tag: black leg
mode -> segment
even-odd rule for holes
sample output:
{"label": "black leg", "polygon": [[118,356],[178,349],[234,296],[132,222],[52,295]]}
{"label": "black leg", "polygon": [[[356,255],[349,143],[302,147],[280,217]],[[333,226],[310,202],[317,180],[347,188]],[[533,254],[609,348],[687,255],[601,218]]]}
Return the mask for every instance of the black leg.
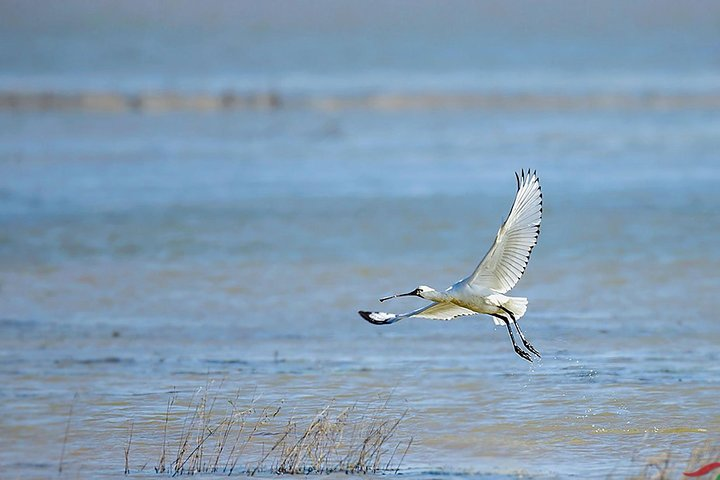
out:
{"label": "black leg", "polygon": [[492,316],[501,319],[504,323],[506,327],[510,337],[513,346],[516,353],[523,358],[532,363],[532,359],[528,353],[523,350],[516,344],[512,330],[510,326],[510,321],[505,317],[498,314],[492,314]]}
{"label": "black leg", "polygon": [[514,325],[517,330],[524,345],[528,350],[534,354],[539,358],[541,358],[540,354],[525,337],[519,326],[519,324],[515,320]]}
{"label": "black leg", "polygon": [[534,354],[539,358],[541,358],[541,356],[537,350],[532,346],[526,338],[521,330],[517,321],[514,315],[511,311],[506,309],[503,305],[498,307],[509,314],[512,320],[512,322],[517,330],[522,341],[522,342],[527,349]]}
{"label": "black leg", "polygon": [[513,323],[517,322],[513,312],[501,305],[498,307],[509,315]]}

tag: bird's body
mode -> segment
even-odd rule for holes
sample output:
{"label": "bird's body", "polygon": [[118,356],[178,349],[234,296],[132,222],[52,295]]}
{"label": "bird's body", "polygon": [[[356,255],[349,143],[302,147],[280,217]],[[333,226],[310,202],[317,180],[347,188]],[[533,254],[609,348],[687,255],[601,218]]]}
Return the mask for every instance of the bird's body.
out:
{"label": "bird's body", "polygon": [[539,357],[540,355],[526,339],[516,321],[525,314],[528,302],[526,298],[504,295],[513,288],[525,271],[531,251],[537,242],[542,214],[542,195],[537,174],[523,171],[520,175],[516,174],[518,190],[513,205],[507,218],[499,230],[491,248],[471,275],[441,292],[423,285],[409,293],[395,295],[381,299],[381,301],[400,296],[418,296],[433,302],[423,307],[403,314],[360,311],[360,315],[369,322],[375,324],[390,324],[406,318],[425,318],[441,320],[449,320],[461,316],[483,314],[492,316],[496,324],[506,326],[516,352],[528,361],[532,361],[529,354],[517,346],[510,325],[514,325],[527,349]]}
{"label": "bird's body", "polygon": [[524,309],[520,310],[519,303],[524,300],[526,304],[526,299],[509,297],[502,294],[483,291],[478,292],[477,289],[469,288],[465,284],[463,287],[449,293],[449,298],[450,302],[456,305],[470,310],[474,313],[493,315],[494,314],[502,314],[504,308],[514,312],[516,319],[524,314]]}

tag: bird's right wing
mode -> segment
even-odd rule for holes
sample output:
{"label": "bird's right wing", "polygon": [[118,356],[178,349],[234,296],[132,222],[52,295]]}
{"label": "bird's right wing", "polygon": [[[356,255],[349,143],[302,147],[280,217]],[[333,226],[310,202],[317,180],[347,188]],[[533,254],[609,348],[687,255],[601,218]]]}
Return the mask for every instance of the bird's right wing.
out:
{"label": "bird's right wing", "polygon": [[514,287],[525,271],[532,249],[536,245],[539,234],[542,215],[542,195],[538,178],[535,172],[523,171],[519,177],[516,173],[517,183],[517,191],[515,199],[507,218],[499,230],[492,246],[488,252],[472,274],[462,282],[470,284],[489,288],[499,293],[505,293]]}
{"label": "bird's right wing", "polygon": [[381,312],[371,312],[363,311],[357,312],[367,321],[374,324],[390,324],[406,318],[424,318],[440,320],[449,320],[459,316],[472,315],[477,313],[473,311],[456,305],[451,303],[432,303],[421,308],[402,314],[396,314]]}

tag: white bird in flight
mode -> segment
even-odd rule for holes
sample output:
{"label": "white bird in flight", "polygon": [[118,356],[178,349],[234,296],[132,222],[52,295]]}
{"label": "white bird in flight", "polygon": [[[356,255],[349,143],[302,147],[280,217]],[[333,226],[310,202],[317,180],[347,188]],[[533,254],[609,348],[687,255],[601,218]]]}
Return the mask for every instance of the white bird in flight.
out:
{"label": "white bird in flight", "polygon": [[524,171],[516,175],[517,191],[514,202],[507,218],[500,228],[490,249],[471,275],[441,292],[423,285],[408,293],[394,295],[380,299],[381,302],[393,298],[404,296],[417,296],[433,302],[423,307],[403,314],[361,311],[357,312],[368,322],[378,325],[391,324],[406,318],[424,318],[440,320],[449,320],[461,316],[480,314],[491,315],[496,325],[505,325],[516,353],[532,363],[531,356],[516,344],[511,326],[515,327],[526,349],[540,358],[540,353],[528,342],[517,322],[526,312],[528,300],[523,297],[511,297],[504,295],[515,286],[525,271],[532,250],[538,239],[542,214],[542,193],[536,172]]}

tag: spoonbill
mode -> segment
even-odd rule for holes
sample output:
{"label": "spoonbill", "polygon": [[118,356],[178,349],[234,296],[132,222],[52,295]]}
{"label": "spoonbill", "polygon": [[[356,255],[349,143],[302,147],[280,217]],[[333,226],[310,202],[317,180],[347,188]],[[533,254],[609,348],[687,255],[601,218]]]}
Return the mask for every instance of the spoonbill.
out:
{"label": "spoonbill", "polygon": [[416,296],[433,302],[418,309],[400,314],[380,312],[359,311],[360,316],[372,324],[379,325],[391,324],[407,318],[424,318],[440,320],[450,320],[460,316],[483,314],[491,315],[496,325],[505,325],[516,354],[532,363],[530,354],[519,347],[515,341],[511,325],[515,327],[525,348],[540,359],[540,354],[529,342],[519,327],[518,320],[526,313],[528,298],[506,296],[524,274],[532,250],[538,239],[542,214],[542,193],[536,171],[522,171],[516,174],[517,192],[508,216],[498,231],[493,244],[472,274],[441,292],[423,284],[410,292],[381,298],[380,302],[403,296]]}

